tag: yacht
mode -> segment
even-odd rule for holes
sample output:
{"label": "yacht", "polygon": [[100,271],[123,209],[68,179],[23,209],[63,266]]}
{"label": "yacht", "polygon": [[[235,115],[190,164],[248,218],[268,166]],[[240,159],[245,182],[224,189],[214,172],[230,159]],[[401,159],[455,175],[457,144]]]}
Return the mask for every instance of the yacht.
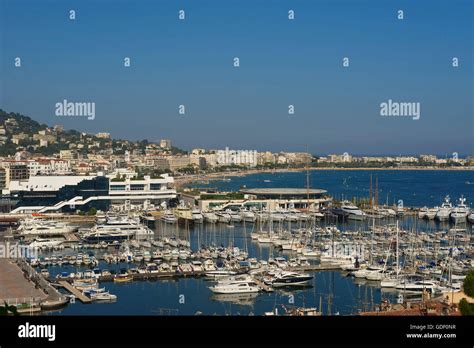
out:
{"label": "yacht", "polygon": [[206,277],[211,278],[223,278],[236,275],[237,273],[234,271],[229,270],[225,269],[215,269],[217,270],[212,270],[208,271],[205,273]]}
{"label": "yacht", "polygon": [[472,212],[468,215],[468,221],[473,224],[474,224],[474,211]]}
{"label": "yacht", "polygon": [[215,214],[218,218],[218,222],[225,223],[230,223],[231,219],[231,215],[225,212],[218,212]]}
{"label": "yacht", "polygon": [[218,217],[214,213],[210,212],[207,212],[202,214],[204,218],[205,221],[209,223],[216,223],[218,221]]}
{"label": "yacht", "polygon": [[426,216],[428,209],[426,206],[421,208],[420,208],[418,212],[418,218],[420,219],[424,219]]}
{"label": "yacht", "polygon": [[108,242],[121,241],[134,238],[139,239],[146,237],[150,237],[154,235],[153,231],[147,227],[135,222],[129,221],[123,221],[121,224],[117,223],[101,225],[96,225],[87,232],[82,235],[83,240],[88,243],[93,243]]}
{"label": "yacht", "polygon": [[106,288],[99,288],[97,289],[91,289],[84,291],[84,294],[88,295],[93,301],[113,301],[117,300],[117,296],[109,293],[109,292],[104,289]]}
{"label": "yacht", "polygon": [[358,207],[347,201],[346,201],[342,203],[341,209],[342,211],[348,219],[355,220],[362,220],[366,217],[366,213],[359,209]]}
{"label": "yacht", "polygon": [[422,276],[412,275],[402,280],[397,284],[395,288],[400,292],[415,293],[421,293],[426,290],[432,294],[437,291],[438,285],[435,281],[429,280],[424,280]]}
{"label": "yacht", "polygon": [[431,208],[426,211],[424,218],[429,220],[433,220],[436,216],[439,210],[438,206],[433,208]]}
{"label": "yacht", "polygon": [[171,224],[175,224],[178,220],[176,216],[172,213],[168,211],[163,215],[162,220],[166,223]]}
{"label": "yacht", "polygon": [[467,218],[469,214],[469,209],[465,203],[466,199],[464,197],[460,197],[458,205],[451,211],[450,217],[453,222],[457,224],[460,223],[465,223]]}
{"label": "yacht", "polygon": [[16,232],[22,236],[33,236],[31,235],[46,236],[61,235],[71,233],[75,231],[74,227],[70,226],[66,223],[58,221],[38,219],[39,218],[34,218],[30,219],[26,219],[20,222],[20,224]]}
{"label": "yacht", "polygon": [[220,294],[226,294],[249,293],[257,293],[260,291],[260,287],[254,282],[239,282],[235,283],[223,284],[218,284],[213,287],[210,287],[210,289],[213,293]]}
{"label": "yacht", "polygon": [[377,213],[381,215],[383,217],[395,217],[397,214],[398,213],[394,210],[390,208],[386,207],[376,207],[375,209]]}
{"label": "yacht", "polygon": [[235,212],[230,212],[231,220],[233,222],[240,222],[242,221],[242,217],[239,213]]}
{"label": "yacht", "polygon": [[64,242],[64,239],[43,238],[36,238],[34,241],[29,244],[30,249],[31,248],[40,248],[38,249],[45,248],[52,248],[56,247],[60,245]]}
{"label": "yacht", "polygon": [[243,221],[248,222],[255,222],[256,218],[256,216],[253,212],[249,211],[244,211],[241,213],[242,219]]}
{"label": "yacht", "polygon": [[450,202],[450,197],[448,196],[446,196],[444,201],[436,214],[436,216],[435,218],[440,221],[445,221],[449,220],[450,214],[452,210],[452,205]]}
{"label": "yacht", "polygon": [[386,276],[381,279],[380,286],[383,288],[395,288],[398,284],[398,279],[394,277]]}
{"label": "yacht", "polygon": [[285,271],[276,275],[272,281],[271,280],[271,285],[275,287],[294,286],[303,286],[309,284],[313,278],[310,274]]}
{"label": "yacht", "polygon": [[194,223],[198,223],[199,224],[203,223],[204,218],[200,210],[198,209],[193,209],[192,212],[192,219]]}

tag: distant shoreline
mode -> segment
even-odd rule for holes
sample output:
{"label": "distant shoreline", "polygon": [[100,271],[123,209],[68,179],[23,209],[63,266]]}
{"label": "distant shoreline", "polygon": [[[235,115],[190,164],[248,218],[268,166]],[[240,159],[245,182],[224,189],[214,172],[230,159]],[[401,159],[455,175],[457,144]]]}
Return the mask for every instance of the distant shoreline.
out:
{"label": "distant shoreline", "polygon": [[224,172],[212,173],[201,175],[190,175],[175,177],[175,183],[178,188],[195,181],[219,180],[226,177],[241,177],[258,174],[271,173],[283,173],[298,172],[324,170],[352,171],[356,170],[363,171],[363,170],[370,171],[388,171],[392,170],[401,171],[414,171],[418,170],[435,171],[474,171],[474,166],[467,167],[448,167],[444,168],[430,167],[403,167],[391,168],[379,167],[367,168],[359,167],[351,168],[329,167],[290,168],[272,169],[250,169],[242,171],[230,172]]}

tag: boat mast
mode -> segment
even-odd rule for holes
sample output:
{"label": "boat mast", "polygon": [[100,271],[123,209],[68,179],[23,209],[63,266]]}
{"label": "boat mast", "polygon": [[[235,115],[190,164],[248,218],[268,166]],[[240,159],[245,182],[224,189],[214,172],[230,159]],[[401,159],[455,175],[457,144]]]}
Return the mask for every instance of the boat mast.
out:
{"label": "boat mast", "polygon": [[[307,200],[307,204],[306,211],[309,211],[310,207],[310,190],[309,192],[310,179],[309,181],[310,176],[308,164],[307,162],[306,167],[306,186]],[[306,145],[306,152],[309,153],[308,150],[308,145]]]}
{"label": "boat mast", "polygon": [[376,182],[375,197],[375,206],[378,210],[378,175],[376,175]]}
{"label": "boat mast", "polygon": [[399,221],[397,218],[396,227],[396,278],[398,281],[399,271]]}
{"label": "boat mast", "polygon": [[369,202],[371,210],[373,209],[372,194],[372,174],[370,174],[370,187],[369,198]]}

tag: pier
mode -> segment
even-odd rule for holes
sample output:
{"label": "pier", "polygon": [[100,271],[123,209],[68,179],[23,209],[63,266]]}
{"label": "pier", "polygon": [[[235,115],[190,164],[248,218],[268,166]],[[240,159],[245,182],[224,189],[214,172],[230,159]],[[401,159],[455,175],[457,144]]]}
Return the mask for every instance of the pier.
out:
{"label": "pier", "polygon": [[92,300],[77,289],[68,282],[66,281],[59,281],[58,284],[64,288],[72,294],[83,303],[87,304],[92,302]]}
{"label": "pier", "polygon": [[18,313],[29,313],[38,312],[42,310],[57,308],[65,305],[68,301],[66,297],[61,294],[47,281],[22,259],[0,259],[0,296],[0,301],[8,303],[10,305],[15,305],[18,309]]}

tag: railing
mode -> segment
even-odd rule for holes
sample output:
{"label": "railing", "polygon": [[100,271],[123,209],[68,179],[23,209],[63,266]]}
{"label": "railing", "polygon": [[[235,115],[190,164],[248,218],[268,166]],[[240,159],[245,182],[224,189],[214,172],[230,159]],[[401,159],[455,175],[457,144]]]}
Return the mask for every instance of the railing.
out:
{"label": "railing", "polygon": [[16,260],[17,264],[23,272],[28,275],[28,278],[36,284],[40,288],[49,296],[54,296],[60,298],[64,296],[39,274],[23,259],[20,258]]}
{"label": "railing", "polygon": [[41,302],[41,298],[37,297],[26,297],[24,298],[12,298],[0,299],[0,306],[4,305],[4,303],[6,303],[10,306],[12,305],[17,306],[23,304],[28,304],[32,307],[38,306]]}

